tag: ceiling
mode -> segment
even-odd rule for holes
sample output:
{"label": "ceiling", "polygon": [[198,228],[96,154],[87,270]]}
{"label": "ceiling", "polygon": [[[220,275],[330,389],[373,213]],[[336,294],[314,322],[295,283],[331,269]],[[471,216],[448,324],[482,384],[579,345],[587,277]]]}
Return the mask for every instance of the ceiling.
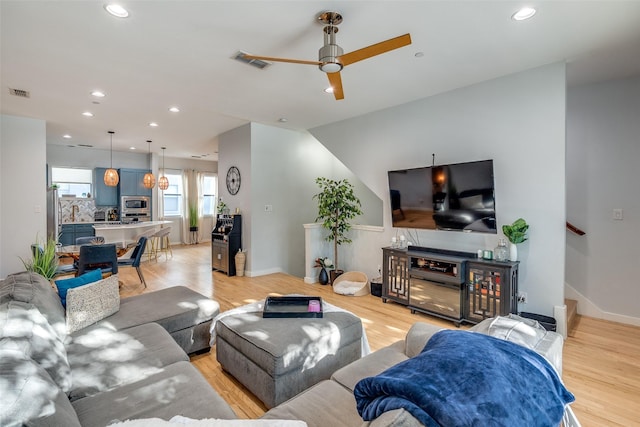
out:
{"label": "ceiling", "polygon": [[[120,1],[130,12],[129,18],[116,18],[106,13],[103,1],[0,1],[1,26],[1,113],[47,120],[47,144],[88,145],[101,149],[109,149],[108,130],[114,130],[113,149],[148,151],[147,140],[152,140],[151,152],[167,146],[166,157],[197,157],[217,161],[217,135],[251,121],[294,129],[308,129],[542,65],[566,60],[570,85],[640,75],[640,1],[527,1],[539,11],[531,20],[516,22],[509,17],[526,2],[514,1],[223,1]],[[323,90],[329,85],[326,75],[315,66],[279,62],[261,70],[231,59],[239,49],[256,55],[315,60],[323,43],[322,26],[315,21],[318,12],[335,9],[343,15],[336,41],[346,53],[410,32],[413,44],[348,66],[341,72],[345,99],[337,101]],[[10,89],[27,90],[29,99],[10,95]],[[99,89],[107,96],[95,99],[89,92]],[[179,106],[180,113],[168,112],[169,106]],[[82,117],[81,112],[92,111],[95,117]]]}

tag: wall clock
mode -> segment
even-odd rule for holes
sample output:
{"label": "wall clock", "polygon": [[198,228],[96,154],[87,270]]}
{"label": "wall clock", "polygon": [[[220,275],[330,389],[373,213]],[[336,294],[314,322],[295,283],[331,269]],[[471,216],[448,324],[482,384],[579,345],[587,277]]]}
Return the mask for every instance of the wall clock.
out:
{"label": "wall clock", "polygon": [[232,195],[236,195],[240,189],[241,181],[240,173],[238,167],[233,166],[228,169],[226,179],[226,183],[228,192]]}

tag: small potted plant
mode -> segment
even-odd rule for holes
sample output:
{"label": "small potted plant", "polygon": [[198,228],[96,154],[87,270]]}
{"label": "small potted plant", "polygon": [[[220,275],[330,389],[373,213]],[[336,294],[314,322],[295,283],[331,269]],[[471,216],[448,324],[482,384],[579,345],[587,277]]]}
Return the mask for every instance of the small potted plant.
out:
{"label": "small potted plant", "polygon": [[510,248],[509,261],[517,261],[517,246],[515,245],[522,243],[528,239],[526,234],[528,230],[529,226],[523,218],[519,218],[510,225],[502,225],[502,231],[509,241],[511,243]]}
{"label": "small potted plant", "polygon": [[228,206],[225,204],[221,198],[218,203],[217,208],[218,213],[224,214],[228,214],[229,210]]}
{"label": "small potted plant", "polygon": [[329,281],[328,272],[327,274],[327,269],[331,269],[334,265],[332,260],[327,257],[320,257],[316,258],[314,267],[318,267],[321,268],[318,280],[321,285],[326,285]]}
{"label": "small potted plant", "polygon": [[56,242],[53,238],[49,238],[44,245],[40,244],[39,239],[36,239],[36,243],[32,245],[32,259],[27,261],[26,261],[21,258],[22,263],[27,271],[38,273],[50,281],[54,278],[59,264],[56,252]]}

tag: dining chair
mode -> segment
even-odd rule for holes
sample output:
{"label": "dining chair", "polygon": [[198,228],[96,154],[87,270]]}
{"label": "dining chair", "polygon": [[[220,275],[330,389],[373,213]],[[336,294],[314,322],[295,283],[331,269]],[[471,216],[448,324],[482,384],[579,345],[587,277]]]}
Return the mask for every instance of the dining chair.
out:
{"label": "dining chair", "polygon": [[105,240],[103,236],[86,236],[82,237],[79,237],[75,239],[75,244],[77,245],[90,244],[100,244],[105,243]]}
{"label": "dining chair", "polygon": [[108,274],[114,275],[118,273],[118,267],[116,245],[114,244],[94,244],[86,245],[87,244],[80,246],[78,264],[78,271],[77,275],[81,275],[88,271],[100,268],[103,275]]}
{"label": "dining chair", "polygon": [[118,267],[124,267],[129,266],[135,268],[142,284],[143,284],[146,289],[147,285],[140,267],[142,255],[144,254],[148,238],[145,236],[141,236],[138,241],[136,246],[128,259],[122,259],[118,260]]}

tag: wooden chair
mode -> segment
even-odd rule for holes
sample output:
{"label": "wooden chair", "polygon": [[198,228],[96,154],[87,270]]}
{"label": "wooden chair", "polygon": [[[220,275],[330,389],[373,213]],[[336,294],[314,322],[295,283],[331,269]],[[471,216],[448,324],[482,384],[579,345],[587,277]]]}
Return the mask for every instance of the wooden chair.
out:
{"label": "wooden chair", "polygon": [[100,244],[92,245],[84,245],[80,246],[80,250],[78,262],[78,270],[77,275],[81,275],[88,271],[100,268],[102,271],[103,276],[117,274],[118,270],[118,266],[116,246],[115,244]]}
{"label": "wooden chair", "polygon": [[142,255],[144,254],[147,242],[147,237],[144,236],[140,237],[136,246],[128,259],[124,259],[118,260],[118,267],[128,266],[136,268],[136,270],[142,284],[147,288],[146,282],[143,275],[142,271],[140,267]]}

